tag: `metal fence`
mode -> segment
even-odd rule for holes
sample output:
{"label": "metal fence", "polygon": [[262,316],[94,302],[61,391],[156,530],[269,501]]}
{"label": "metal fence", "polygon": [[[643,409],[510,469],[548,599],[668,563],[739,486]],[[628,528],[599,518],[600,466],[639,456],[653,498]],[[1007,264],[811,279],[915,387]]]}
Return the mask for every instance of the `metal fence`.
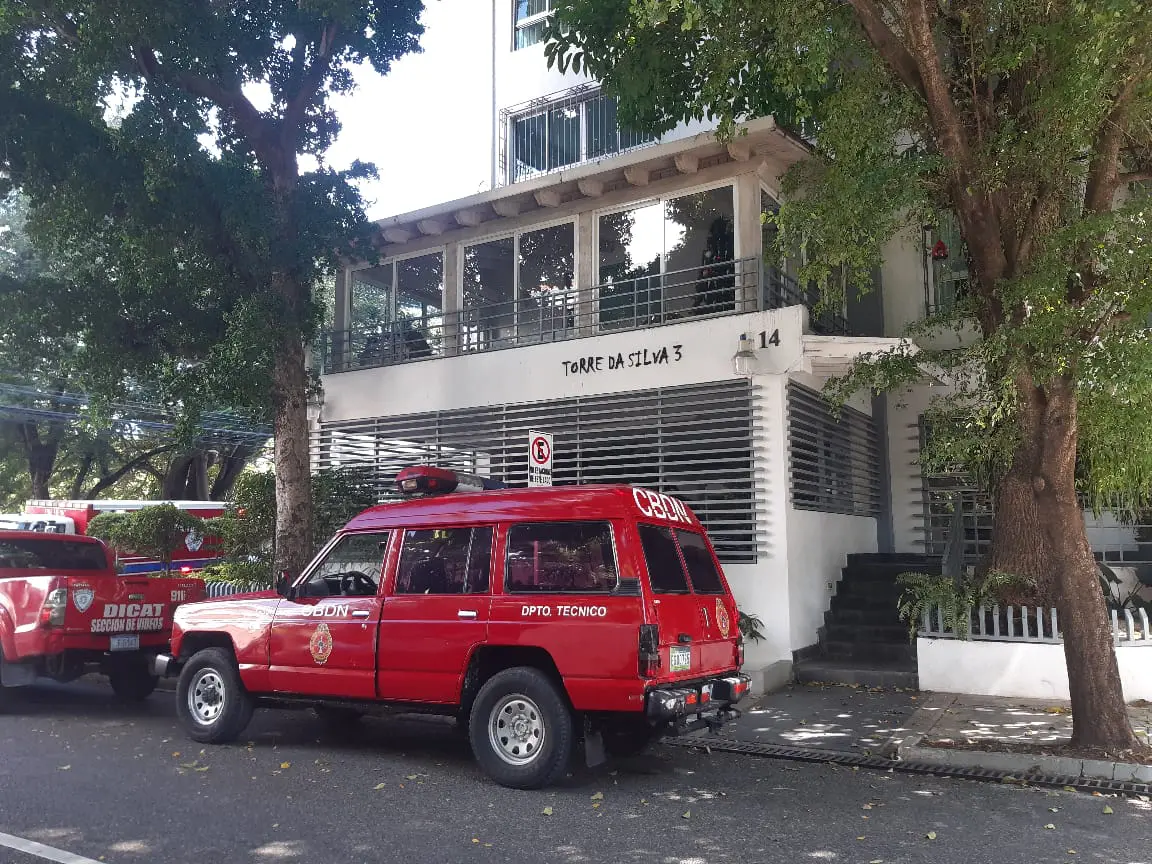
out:
{"label": "metal fence", "polygon": [[849,331],[847,319],[841,310],[821,305],[821,294],[815,286],[804,287],[787,274],[773,267],[767,267],[765,271],[764,284],[764,309],[772,309],[798,305],[804,305],[810,312],[809,326],[813,333],[824,335],[847,335]]}
{"label": "metal fence", "polygon": [[610,156],[655,143],[656,137],[624,128],[619,124],[616,97],[604,95],[595,84],[582,84],[573,88],[509,107],[500,112],[500,181],[503,186],[553,171]]}
{"label": "metal fence", "polygon": [[759,308],[760,262],[758,258],[745,258],[713,265],[617,280],[587,289],[539,292],[516,300],[467,306],[455,312],[419,319],[402,319],[389,325],[325,333],[319,348],[325,374],[380,367],[463,353],[499,350],[544,342],[553,342],[681,322],[687,320],[753,312]]}
{"label": "metal fence", "polygon": [[[993,605],[980,607],[971,611],[969,630],[965,638],[974,640],[1043,643],[1062,643],[1063,639],[1057,609],[1053,608]],[[1111,627],[1115,645],[1152,646],[1152,634],[1148,612],[1142,608],[1126,608],[1122,610],[1111,609]],[[918,632],[922,638],[962,638],[947,623],[942,609],[935,607],[924,612]]]}

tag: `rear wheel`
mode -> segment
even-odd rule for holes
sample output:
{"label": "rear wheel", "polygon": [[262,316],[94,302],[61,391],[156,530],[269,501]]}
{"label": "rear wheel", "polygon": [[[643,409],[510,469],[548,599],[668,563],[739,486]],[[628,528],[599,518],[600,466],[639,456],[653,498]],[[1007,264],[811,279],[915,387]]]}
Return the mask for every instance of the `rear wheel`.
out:
{"label": "rear wheel", "polygon": [[568,767],[573,747],[573,717],[565,698],[553,682],[541,671],[532,667],[515,667],[496,674],[481,687],[473,705],[469,722],[469,735],[473,753],[486,774],[502,786],[523,789],[538,789],[558,780]]}
{"label": "rear wheel", "polygon": [[149,697],[156,687],[160,678],[152,673],[148,657],[141,657],[121,658],[115,661],[108,671],[108,675],[111,687],[118,698],[127,702],[140,702]]}
{"label": "rear wheel", "polygon": [[178,718],[190,736],[198,742],[218,744],[232,741],[242,733],[250,721],[254,711],[254,701],[242,683],[235,660],[229,652],[221,648],[209,648],[197,652],[185,665],[178,680],[176,701]]}

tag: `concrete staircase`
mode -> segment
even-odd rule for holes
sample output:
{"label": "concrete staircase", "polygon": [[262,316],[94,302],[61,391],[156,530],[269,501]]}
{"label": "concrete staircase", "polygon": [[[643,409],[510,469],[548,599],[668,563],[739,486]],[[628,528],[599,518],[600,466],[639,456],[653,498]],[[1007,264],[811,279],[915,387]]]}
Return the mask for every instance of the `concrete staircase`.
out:
{"label": "concrete staircase", "polygon": [[815,646],[795,652],[794,674],[797,682],[822,682],[910,688],[918,688],[915,643],[909,640],[908,626],[898,618],[896,610],[900,592],[895,577],[904,572],[940,573],[940,557],[908,554],[850,554]]}

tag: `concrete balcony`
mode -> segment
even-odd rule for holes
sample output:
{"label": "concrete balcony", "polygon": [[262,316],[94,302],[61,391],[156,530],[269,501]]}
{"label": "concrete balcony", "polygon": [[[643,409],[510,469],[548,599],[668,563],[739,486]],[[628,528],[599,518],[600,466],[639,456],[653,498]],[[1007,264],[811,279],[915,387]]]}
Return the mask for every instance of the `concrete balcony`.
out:
{"label": "concrete balcony", "polygon": [[425,360],[585,338],[791,306],[806,306],[808,329],[813,333],[830,336],[849,334],[844,314],[820,308],[817,292],[803,288],[783,272],[764,266],[758,258],[744,258],[703,268],[645,275],[598,285],[590,289],[541,292],[516,301],[465,307],[454,312],[418,318],[405,318],[368,328],[332,331],[323,334],[320,353],[323,375],[416,362]]}

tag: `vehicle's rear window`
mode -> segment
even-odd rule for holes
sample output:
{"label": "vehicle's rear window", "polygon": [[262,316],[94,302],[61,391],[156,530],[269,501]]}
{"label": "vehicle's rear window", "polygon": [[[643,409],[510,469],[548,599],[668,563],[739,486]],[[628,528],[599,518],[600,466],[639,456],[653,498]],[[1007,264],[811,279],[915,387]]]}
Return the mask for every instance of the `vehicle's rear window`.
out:
{"label": "vehicle's rear window", "polygon": [[103,548],[96,543],[88,542],[6,538],[0,537],[0,568],[22,569],[75,570],[105,570],[108,566]]}
{"label": "vehicle's rear window", "polygon": [[652,525],[640,524],[638,528],[647,566],[651,588],[654,593],[689,593],[688,582],[672,531],[668,528]]}
{"label": "vehicle's rear window", "polygon": [[611,592],[617,588],[618,580],[611,525],[607,522],[546,522],[511,526],[508,532],[506,560],[506,590],[513,593],[526,592]]}
{"label": "vehicle's rear window", "polygon": [[703,536],[692,532],[677,529],[676,534],[689,574],[694,592],[702,594],[725,594],[722,580],[714,559]]}

